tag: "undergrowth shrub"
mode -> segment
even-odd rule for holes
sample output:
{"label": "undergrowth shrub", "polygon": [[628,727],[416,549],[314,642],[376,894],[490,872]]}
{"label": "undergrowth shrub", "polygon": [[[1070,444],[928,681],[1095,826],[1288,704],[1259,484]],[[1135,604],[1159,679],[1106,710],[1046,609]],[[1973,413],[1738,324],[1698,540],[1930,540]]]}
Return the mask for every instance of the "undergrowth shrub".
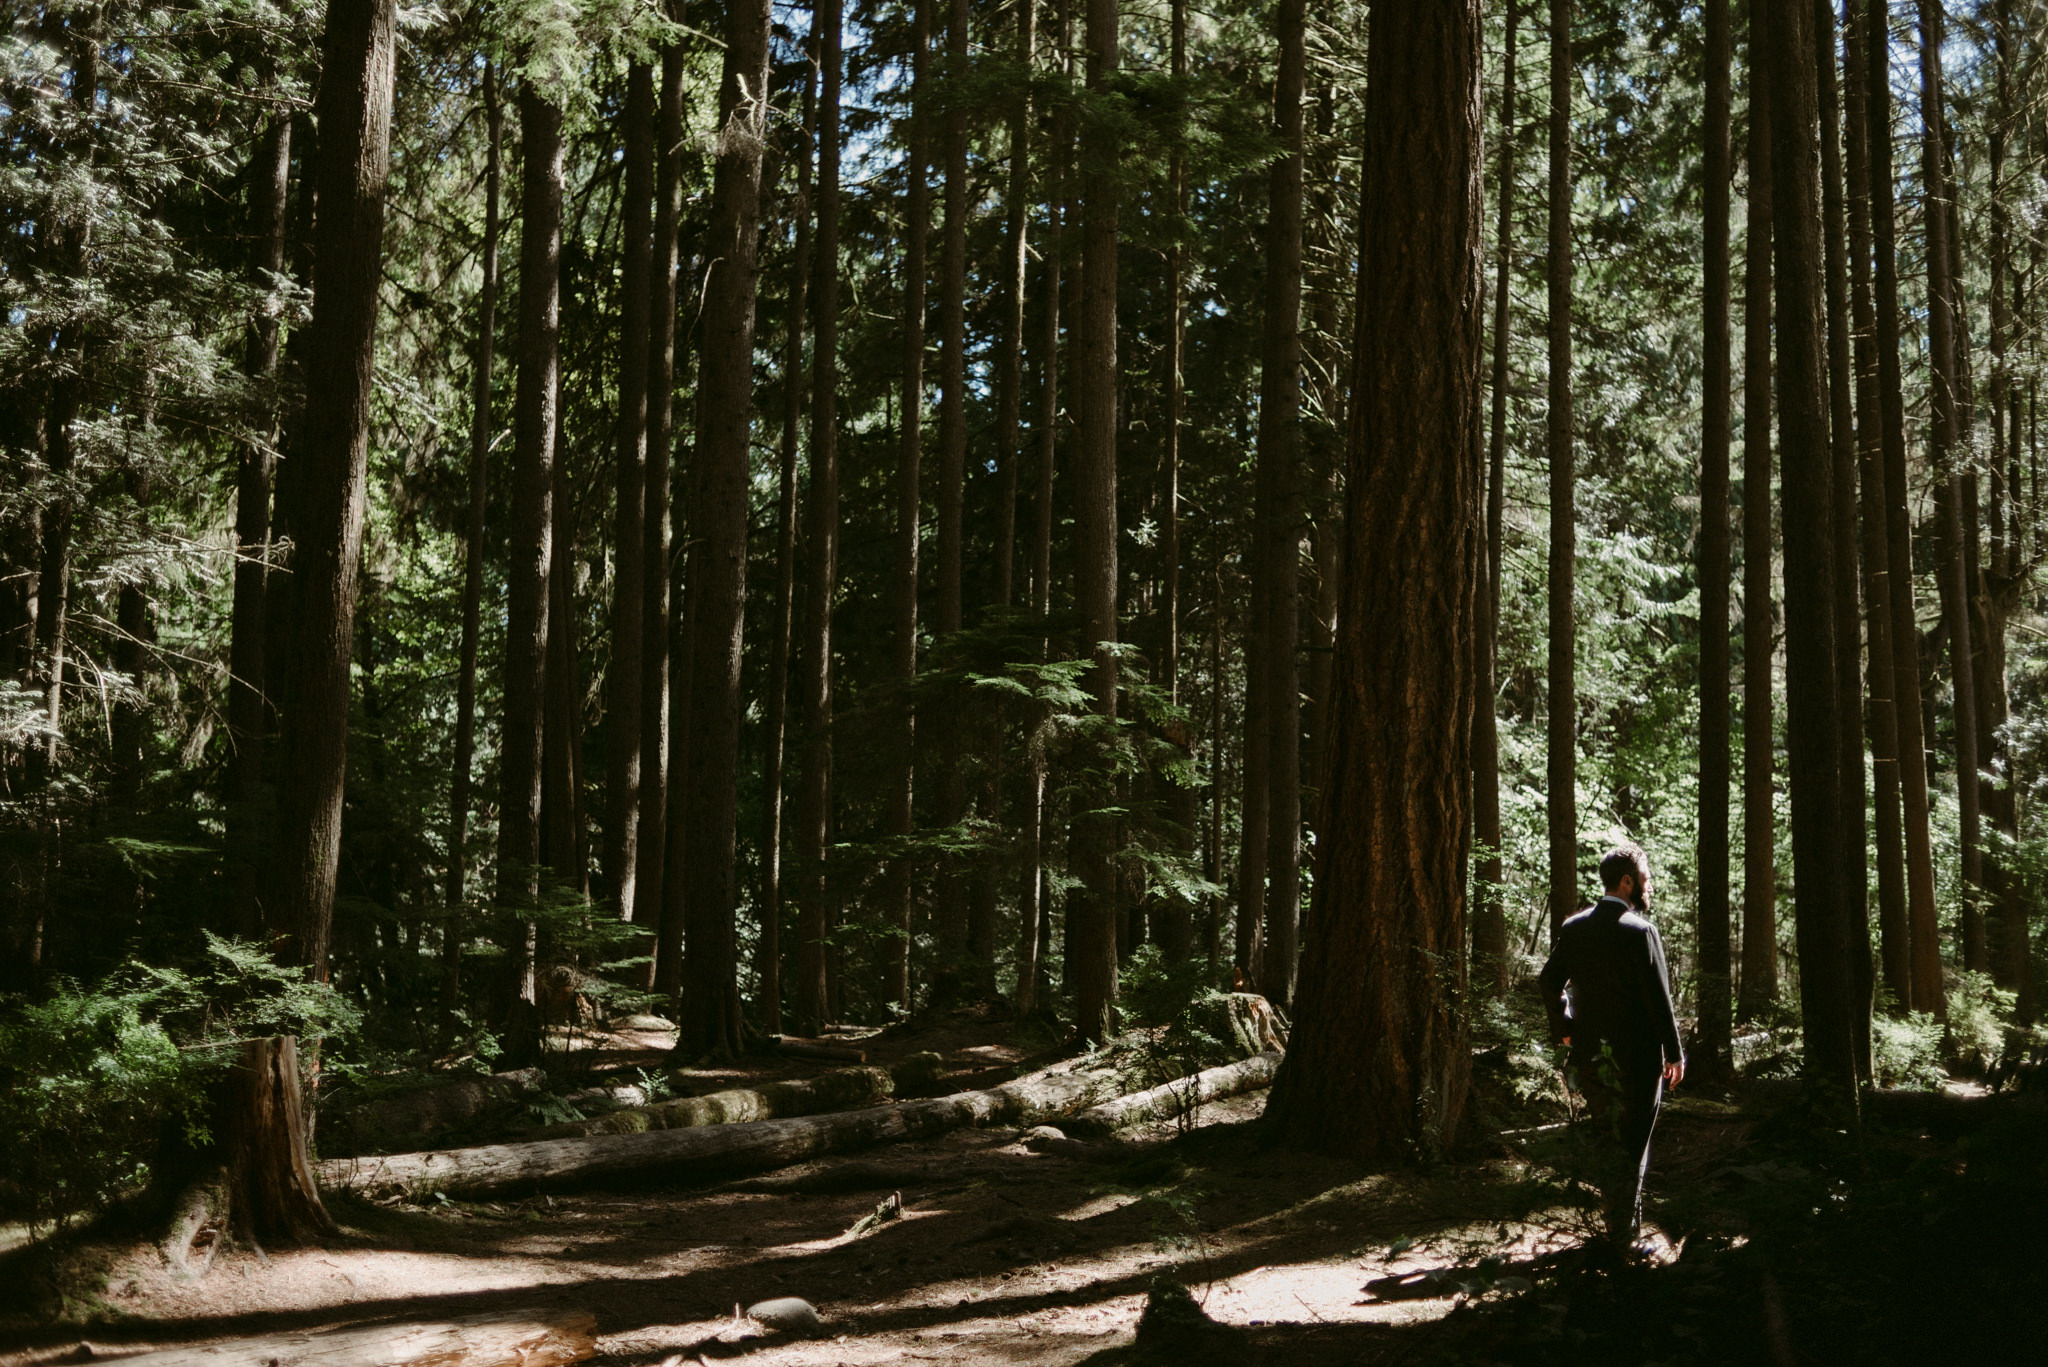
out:
{"label": "undergrowth shrub", "polygon": [[1911,1012],[1899,1018],[1882,1013],[1873,1014],[1871,1025],[1871,1058],[1874,1081],[1877,1086],[1890,1088],[1905,1087],[1938,1091],[1945,1077],[1942,1065],[1942,1026],[1929,1012]]}
{"label": "undergrowth shrub", "polygon": [[209,937],[201,960],[184,968],[131,965],[90,986],[60,978],[39,1001],[16,995],[0,998],[0,1153],[6,1153],[9,1179],[0,1189],[0,1214],[26,1221],[33,1238],[73,1216],[101,1209],[145,1183],[163,1140],[174,1135],[195,1146],[208,1140],[207,1088],[232,1063],[240,1040],[279,1034],[340,1035],[356,1027],[358,1012],[331,989],[278,965],[253,945]]}

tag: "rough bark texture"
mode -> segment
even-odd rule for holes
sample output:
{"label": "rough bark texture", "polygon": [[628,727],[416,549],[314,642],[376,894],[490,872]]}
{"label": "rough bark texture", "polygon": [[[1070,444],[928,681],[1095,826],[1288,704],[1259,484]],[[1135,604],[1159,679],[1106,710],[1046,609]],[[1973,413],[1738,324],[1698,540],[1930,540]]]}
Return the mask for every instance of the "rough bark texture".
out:
{"label": "rough bark texture", "polygon": [[285,1036],[248,1040],[227,1082],[224,1133],[234,1210],[241,1228],[266,1244],[304,1244],[339,1232],[321,1201],[308,1161],[307,1132],[295,1040]]}
{"label": "rough bark texture", "polygon": [[1796,4],[1767,9],[1765,78],[1770,88],[1783,522],[1798,532],[1785,538],[1787,745],[1793,832],[1796,924],[1806,1076],[1829,1090],[1829,1108],[1853,1117],[1856,1076],[1847,888],[1840,835],[1844,822],[1836,713],[1843,700],[1836,675],[1834,457],[1829,438],[1829,390],[1826,378],[1814,16],[1811,6]]}
{"label": "rough bark texture", "polygon": [[831,810],[833,691],[833,605],[836,594],[839,509],[837,438],[840,176],[841,7],[837,0],[823,0],[814,7],[814,40],[819,52],[817,231],[813,298],[814,332],[806,534],[809,572],[805,597],[803,668],[805,758],[795,826],[795,850],[799,873],[799,941],[791,1007],[800,1029],[815,1033],[830,1017],[827,987],[827,938],[830,922],[826,866]]}
{"label": "rough bark texture", "polygon": [[[1475,839],[1478,844],[1472,934],[1472,980],[1476,993],[1500,998],[1507,991],[1510,969],[1507,920],[1502,892],[1503,876],[1500,771],[1496,707],[1500,578],[1506,461],[1513,249],[1516,87],[1520,11],[1515,0],[1507,4],[1502,75],[1496,242],[1486,508],[1486,567],[1478,587],[1481,642],[1475,653],[1476,685],[1473,724]],[[1319,785],[1325,780],[1319,771],[1311,779]]]}
{"label": "rough bark texture", "polygon": [[737,978],[735,833],[741,658],[746,580],[747,495],[761,174],[768,105],[758,94],[766,89],[770,25],[768,0],[736,0],[729,11],[719,103],[720,123],[705,285],[689,576],[691,582],[687,811],[684,823],[685,945],[678,1051],[689,1056],[738,1049],[741,1026]]}
{"label": "rough bark texture", "polygon": [[1771,341],[1772,162],[1769,135],[1771,90],[1763,75],[1759,18],[1752,5],[1747,57],[1750,92],[1748,143],[1748,197],[1745,238],[1743,475],[1743,912],[1739,1017],[1752,1020],[1777,997],[1773,672],[1774,668],[1770,420],[1773,383]]}
{"label": "rough bark texture", "polygon": [[494,65],[486,63],[483,75],[483,94],[487,132],[484,236],[480,255],[482,276],[477,323],[477,351],[471,386],[472,415],[469,456],[469,503],[464,552],[463,620],[458,669],[455,747],[451,778],[446,903],[440,1007],[443,1031],[452,1035],[459,1006],[460,968],[464,940],[463,911],[467,879],[467,837],[475,742],[476,694],[484,562],[483,540],[488,486],[488,461],[494,429],[491,398],[499,281],[499,247],[504,119]]}
{"label": "rough bark texture", "polygon": [[1698,553],[1700,596],[1700,756],[1697,847],[1698,1024],[1690,1064],[1710,1078],[1726,1072],[1731,1062],[1732,1000],[1730,854],[1731,711],[1729,694],[1731,590],[1730,512],[1731,392],[1731,21],[1729,0],[1706,0],[1706,98],[1704,192],[1703,428]]}
{"label": "rough bark texture", "polygon": [[653,71],[647,62],[630,63],[623,120],[624,174],[618,351],[619,412],[617,416],[610,658],[607,674],[606,795],[603,860],[604,891],[617,918],[630,920],[635,900],[641,799],[643,691],[642,651],[659,643],[646,641],[644,610],[646,563],[645,520],[647,465],[652,224],[656,106]]}
{"label": "rough bark texture", "polygon": [[1274,132],[1282,152],[1269,171],[1269,218],[1266,247],[1265,314],[1257,456],[1265,532],[1263,561],[1266,671],[1269,781],[1266,934],[1260,982],[1265,995],[1284,1008],[1291,1004],[1298,966],[1301,826],[1300,693],[1297,651],[1301,520],[1301,323],[1306,33],[1304,0],[1280,0],[1277,17],[1278,69],[1274,107]]}
{"label": "rough bark texture", "polygon": [[1944,1016],[1931,850],[1918,637],[1914,599],[1900,340],[1900,301],[1895,236],[1889,50],[1889,8],[1885,0],[1870,0],[1868,8],[1867,119],[1875,277],[1878,379],[1882,441],[1883,501],[1887,545],[1894,709],[1897,731],[1904,832],[1912,992],[1904,1007]]}
{"label": "rough bark texture", "polygon": [[1571,56],[1572,0],[1551,0],[1549,153],[1550,161],[1548,272],[1549,466],[1547,805],[1549,852],[1549,910],[1552,933],[1578,908],[1580,899],[1577,859],[1576,744],[1575,484],[1573,446],[1572,342],[1573,275],[1572,228],[1571,97],[1576,75]]}
{"label": "rough bark texture", "polygon": [[[928,161],[923,115],[929,92],[930,0],[915,0],[912,27],[912,84],[907,156],[903,273],[901,411],[895,483],[895,531],[891,598],[892,628],[890,673],[907,695],[894,721],[898,729],[897,752],[887,800],[887,832],[896,839],[907,839],[915,828],[914,799],[915,714],[907,694],[916,672],[926,296],[929,190],[925,173]],[[883,903],[893,931],[884,951],[883,990],[886,1001],[907,1009],[911,1003],[910,956],[913,911],[911,866],[907,856],[891,858],[885,872]]]}
{"label": "rough bark texture", "polygon": [[[1075,387],[1079,415],[1074,464],[1075,583],[1082,642],[1093,662],[1084,679],[1098,717],[1112,723],[1117,716],[1117,446],[1119,154],[1114,128],[1104,119],[1092,119],[1081,138],[1083,283]],[[1068,923],[1077,1033],[1084,1042],[1103,1041],[1111,1031],[1118,970],[1114,823],[1090,810],[1075,820],[1071,861],[1081,884],[1070,894]],[[1119,57],[1117,0],[1087,0],[1085,34],[1087,87],[1104,98],[1116,83]],[[1089,809],[1105,808],[1112,798],[1106,787],[1083,799]]]}
{"label": "rough bark texture", "polygon": [[1474,582],[1480,572],[1481,512],[1476,425],[1482,304],[1480,100],[1482,18],[1477,0],[1375,9],[1371,29],[1364,183],[1403,186],[1403,193],[1366,197],[1350,446],[1344,601],[1340,612],[1326,818],[1313,917],[1319,950],[1304,961],[1297,1024],[1267,1112],[1284,1141],[1369,1158],[1407,1160],[1453,1149],[1464,1131],[1470,1066],[1464,1011],[1465,860],[1469,847],[1470,652],[1476,633]]}
{"label": "rough bark texture", "polygon": [[278,793],[267,922],[287,937],[286,961],[306,965],[315,978],[325,979],[340,839],[355,602],[362,531],[393,75],[393,0],[333,0],[326,22],[318,109],[322,131],[318,190],[321,209],[315,228],[316,279],[306,358],[307,391],[296,500],[293,615],[289,646],[295,683],[291,710],[282,718],[280,771],[292,777]]}
{"label": "rough bark texture", "polygon": [[508,953],[500,1016],[510,1031],[512,1062],[526,1063],[537,1046],[537,1024],[533,1022],[535,930],[527,915],[539,892],[546,676],[554,526],[554,474],[559,354],[559,300],[563,163],[562,114],[529,83],[520,96],[523,183],[518,322],[518,375],[515,393],[512,510],[508,538],[506,655],[504,665],[497,901],[506,917],[499,930]]}

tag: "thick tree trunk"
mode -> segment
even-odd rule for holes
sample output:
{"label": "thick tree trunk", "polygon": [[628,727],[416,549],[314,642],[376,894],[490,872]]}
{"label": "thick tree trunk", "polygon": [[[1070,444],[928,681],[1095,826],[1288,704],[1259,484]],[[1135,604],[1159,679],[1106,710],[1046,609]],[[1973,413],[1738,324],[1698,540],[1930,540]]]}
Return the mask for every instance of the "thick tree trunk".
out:
{"label": "thick tree trunk", "polygon": [[1700,753],[1697,852],[1698,1023],[1691,1063],[1706,1078],[1725,1075],[1731,1065],[1732,968],[1730,870],[1731,709],[1729,696],[1731,591],[1730,513],[1731,389],[1731,21],[1729,0],[1707,0],[1704,213],[1703,417],[1698,582],[1700,586]]}
{"label": "thick tree trunk", "polygon": [[1870,1077],[1870,1010],[1874,986],[1869,946],[1868,869],[1866,840],[1858,558],[1857,448],[1851,370],[1851,344],[1846,275],[1846,226],[1833,0],[1812,0],[1821,160],[1822,232],[1825,279],[1826,365],[1829,393],[1833,533],[1837,752],[1845,951],[1849,957],[1852,1034],[1858,1077]]}
{"label": "thick tree trunk", "polygon": [[1980,855],[1980,786],[1970,616],[1971,579],[1966,563],[1965,480],[1974,480],[1961,430],[1962,377],[1958,339],[1958,290],[1951,257],[1952,216],[1947,202],[1943,144],[1946,122],[1942,77],[1943,16],[1938,0],[1919,0],[1923,211],[1927,240],[1931,425],[1928,461],[1937,481],[1938,571],[1943,619],[1948,633],[1952,676],[1962,885],[1960,895],[1962,961],[1969,970],[1987,967],[1980,899],[1983,883]]}
{"label": "thick tree trunk", "polygon": [[1549,478],[1547,804],[1549,852],[1549,911],[1552,934],[1580,905],[1577,847],[1576,750],[1575,478],[1573,449],[1572,320],[1573,308],[1571,98],[1576,75],[1571,55],[1572,0],[1551,0],[1549,153],[1550,157],[1548,272],[1549,311],[1548,328],[1549,392],[1548,437]]}
{"label": "thick tree trunk", "polygon": [[1867,17],[1857,11],[1853,1],[1845,6],[1845,91],[1851,312],[1853,328],[1864,607],[1867,626],[1867,722],[1872,760],[1873,830],[1878,869],[1878,920],[1884,983],[1894,1005],[1902,1010],[1912,999],[1906,904],[1904,833],[1901,798],[1898,720],[1895,713],[1890,598],[1892,583],[1886,530],[1881,401],[1879,395],[1876,310],[1873,297]]}
{"label": "thick tree trunk", "polygon": [[1265,314],[1257,456],[1265,524],[1264,551],[1265,658],[1259,663],[1267,672],[1268,776],[1269,780],[1266,933],[1260,984],[1266,996],[1283,1008],[1290,1007],[1298,968],[1301,802],[1299,673],[1297,647],[1300,566],[1301,330],[1303,187],[1305,164],[1303,101],[1306,67],[1305,0],[1280,0],[1278,11],[1278,72],[1274,105],[1274,130],[1281,152],[1269,172],[1269,218],[1266,248]]}
{"label": "thick tree trunk", "polygon": [[[1075,584],[1083,647],[1093,663],[1084,678],[1096,714],[1107,725],[1117,717],[1117,449],[1119,149],[1112,124],[1094,118],[1081,131],[1082,295],[1075,387],[1079,416],[1074,464]],[[1080,884],[1069,894],[1068,917],[1077,1034],[1084,1043],[1105,1040],[1114,1028],[1112,1009],[1117,993],[1116,849],[1114,823],[1090,810],[1075,821],[1071,862]],[[1118,0],[1087,0],[1085,37],[1087,89],[1105,100],[1118,79],[1120,53]],[[1093,810],[1107,806],[1110,794],[1099,787],[1083,801]]]}
{"label": "thick tree trunk", "polygon": [[1748,198],[1745,239],[1743,475],[1743,825],[1744,869],[1741,977],[1737,1013],[1744,1021],[1758,1017],[1778,993],[1776,899],[1773,671],[1774,659],[1771,488],[1772,311],[1773,169],[1769,132],[1771,88],[1765,77],[1759,8],[1751,5],[1747,60],[1750,89],[1748,144]]}
{"label": "thick tree trunk", "polygon": [[827,995],[827,940],[829,920],[826,860],[831,814],[833,687],[833,605],[836,594],[839,508],[836,409],[838,377],[837,334],[839,291],[841,20],[839,0],[823,0],[815,6],[813,41],[819,53],[821,78],[817,117],[818,136],[817,235],[815,260],[813,370],[806,539],[808,544],[803,682],[806,755],[796,821],[796,857],[800,873],[798,958],[792,1006],[800,1030],[819,1031],[831,1015]]}
{"label": "thick tree trunk", "polygon": [[[260,844],[263,830],[265,748],[272,720],[266,694],[266,592],[270,553],[270,511],[276,435],[274,431],[254,433],[238,450],[235,569],[227,724],[234,747],[228,773],[226,858],[229,875],[229,924],[237,935],[253,939],[262,931]],[[272,115],[251,165],[249,209],[252,281],[268,295],[263,310],[251,323],[246,336],[243,371],[254,380],[267,383],[276,373],[282,304],[274,282],[283,269],[290,158],[291,116],[281,110]]]}
{"label": "thick tree trunk", "polygon": [[1496,708],[1501,558],[1507,433],[1515,175],[1516,83],[1520,12],[1516,0],[1507,3],[1501,93],[1497,219],[1486,509],[1486,563],[1476,610],[1483,631],[1475,657],[1476,682],[1473,725],[1475,840],[1478,845],[1472,931],[1472,983],[1476,993],[1497,998],[1506,995],[1511,969],[1504,901],[1499,749]]}
{"label": "thick tree trunk", "polygon": [[1889,54],[1889,7],[1885,0],[1869,0],[1867,115],[1875,276],[1878,381],[1882,438],[1883,499],[1888,570],[1894,709],[1897,731],[1905,849],[1911,995],[1901,1006],[1945,1017],[1929,824],[1929,798],[1924,740],[1918,630],[1914,598],[1900,342],[1901,312],[1896,249]]}
{"label": "thick tree trunk", "polygon": [[1840,833],[1844,820],[1836,712],[1843,698],[1836,677],[1833,452],[1829,441],[1820,186],[1818,182],[1816,54],[1813,7],[1796,4],[1766,9],[1765,47],[1772,141],[1774,270],[1778,313],[1779,411],[1784,525],[1799,532],[1785,538],[1788,772],[1792,808],[1796,922],[1806,1077],[1827,1089],[1825,1104],[1836,1116],[1854,1120],[1856,1059],[1848,910]]}
{"label": "thick tree trunk", "polygon": [[776,578],[772,610],[764,728],[763,820],[760,857],[761,936],[756,955],[763,1029],[773,1033],[782,1030],[780,929],[783,906],[781,860],[785,747],[796,544],[796,476],[800,420],[804,411],[803,346],[812,252],[812,201],[814,140],[817,127],[817,66],[815,46],[804,86],[795,184],[789,205],[795,224],[783,373],[783,419],[779,463]]}
{"label": "thick tree trunk", "polygon": [[[677,343],[678,244],[682,199],[683,83],[687,58],[680,44],[663,49],[656,121],[656,205],[651,255],[648,443],[645,510],[641,734],[641,803],[633,920],[645,934],[658,939],[669,875],[669,773],[671,735],[670,657],[674,641],[670,617],[672,577],[670,515]],[[669,18],[680,24],[686,11],[682,0],[669,0]],[[652,986],[656,965],[650,961],[642,982]]]}
{"label": "thick tree trunk", "polygon": [[541,863],[555,875],[561,890],[583,898],[590,892],[587,828],[583,806],[582,682],[578,677],[580,657],[570,575],[576,556],[576,518],[568,478],[569,449],[562,369],[558,358],[556,377],[551,550],[545,696]]}
{"label": "thick tree trunk", "polygon": [[477,350],[471,385],[472,414],[469,456],[469,502],[464,551],[463,621],[458,670],[455,751],[452,769],[440,1009],[443,1037],[452,1039],[460,1003],[460,965],[465,938],[464,919],[468,860],[467,839],[475,740],[476,697],[484,560],[483,542],[488,484],[488,462],[494,431],[491,372],[495,353],[499,283],[499,240],[504,119],[494,64],[486,62],[483,74],[483,96],[487,131],[485,224],[481,255],[482,281],[477,320]]}
{"label": "thick tree trunk", "polygon": [[768,110],[758,93],[766,89],[770,28],[768,0],[736,0],[730,9],[719,101],[721,136],[715,170],[705,292],[689,578],[691,584],[687,810],[682,875],[687,885],[679,1053],[690,1056],[738,1050],[741,1030],[737,976],[735,833],[741,657],[746,581],[746,546],[761,158]]}
{"label": "thick tree trunk", "polygon": [[[897,718],[897,753],[888,797],[887,830],[897,840],[906,842],[915,829],[914,796],[915,711],[908,695],[917,670],[917,635],[927,258],[929,203],[927,142],[924,123],[929,99],[930,0],[914,0],[911,108],[906,170],[905,253],[903,265],[901,415],[895,487],[895,540],[891,602],[893,621],[891,675],[905,692]],[[884,998],[906,1012],[911,1006],[910,954],[913,919],[912,865],[906,854],[891,857],[885,875],[884,907],[892,929],[884,955]]]}
{"label": "thick tree trunk", "polygon": [[1267,1111],[1286,1143],[1404,1162],[1454,1149],[1465,1131],[1470,1062],[1464,1016],[1465,863],[1470,841],[1469,783],[1475,578],[1481,573],[1482,520],[1477,425],[1483,291],[1481,257],[1481,15],[1479,2],[1375,8],[1370,31],[1364,184],[1401,186],[1404,190],[1365,198],[1345,561],[1325,828],[1316,883],[1316,953],[1304,960],[1296,1028]]}
{"label": "thick tree trunk", "polygon": [[321,209],[315,228],[316,281],[307,348],[308,387],[297,484],[291,653],[296,689],[280,732],[281,771],[292,779],[280,786],[271,876],[270,923],[287,937],[285,958],[325,980],[340,840],[354,616],[363,518],[394,61],[392,0],[332,0],[325,29],[319,110],[322,135],[318,185]]}
{"label": "thick tree trunk", "polygon": [[308,1160],[306,1110],[301,1094],[296,1043],[291,1036],[247,1040],[225,1090],[224,1124],[232,1205],[237,1212],[236,1223],[266,1244],[305,1244],[339,1233],[336,1225],[322,1204]]}
{"label": "thick tree trunk", "polygon": [[606,676],[606,804],[602,868],[609,907],[619,919],[630,921],[635,901],[641,796],[643,694],[642,650],[660,645],[645,638],[646,512],[652,225],[656,104],[653,72],[648,62],[629,63],[623,121],[624,175],[618,352],[619,411],[617,420],[610,661]]}
{"label": "thick tree trunk", "polygon": [[507,954],[497,1016],[508,1034],[510,1063],[529,1063],[538,1047],[535,986],[536,925],[530,918],[539,892],[549,618],[552,581],[559,338],[559,300],[563,164],[562,113],[529,84],[521,90],[522,189],[519,300],[519,358],[514,417],[514,462],[508,571],[506,655],[504,664],[497,900],[502,918],[499,936]]}

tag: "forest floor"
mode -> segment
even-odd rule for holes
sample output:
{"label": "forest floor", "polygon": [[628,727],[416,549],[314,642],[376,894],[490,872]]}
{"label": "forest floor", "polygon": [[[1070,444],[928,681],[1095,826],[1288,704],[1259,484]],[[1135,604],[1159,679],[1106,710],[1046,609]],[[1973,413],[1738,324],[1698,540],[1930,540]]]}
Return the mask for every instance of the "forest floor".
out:
{"label": "forest floor", "polygon": [[[1649,1193],[1658,1252],[1643,1267],[1610,1270],[1592,1293],[1537,1286],[1481,1259],[1520,1260],[1581,1245],[1587,1225],[1571,1189],[1562,1095],[1514,1094],[1481,1067],[1482,1098],[1502,1136],[1471,1161],[1397,1173],[1266,1147],[1256,1123],[1264,1093],[1208,1104],[1189,1125],[1159,1124],[1088,1153],[1035,1151],[1014,1131],[958,1131],[785,1171],[817,1174],[808,1194],[748,1182],[585,1191],[495,1201],[384,1205],[332,1199],[344,1235],[327,1246],[268,1254],[233,1245],[201,1280],[178,1280],[149,1252],[110,1264],[83,1317],[68,1325],[0,1321],[0,1367],[116,1357],[155,1348],[382,1321],[426,1321],[482,1312],[576,1309],[596,1314],[600,1367],[624,1367],[741,1357],[765,1367],[981,1361],[1042,1367],[1126,1361],[1282,1362],[1294,1367],[1404,1360],[1543,1360],[1542,1344],[1577,1351],[1633,1303],[1658,1303],[1669,1359],[1633,1351],[1612,1360],[1721,1360],[1718,1350],[1785,1348],[1786,1301],[1801,1309],[1805,1273],[1784,1292],[1765,1263],[1734,1273],[1685,1249],[1740,1250],[1759,1213],[1808,1199],[1811,1176],[1736,1099],[1679,1092],[1660,1119]],[[935,1049],[962,1085],[984,1085],[1051,1060],[999,1024],[957,1019],[940,1029],[899,1029],[871,1042],[870,1062]],[[786,1295],[810,1301],[824,1322],[819,1335],[795,1338],[736,1316],[739,1307]],[[1465,1289],[1444,1299],[1381,1300],[1363,1288],[1373,1279],[1448,1266]],[[706,1087],[823,1070],[765,1058],[705,1076]],[[1140,1322],[1156,1285],[1184,1285],[1201,1314]],[[606,1039],[615,1063],[658,1062],[658,1037]],[[863,1233],[853,1227],[895,1192],[903,1214]],[[1944,1150],[1921,1135],[1916,1160]],[[1653,1286],[1628,1280],[1681,1270]]]}

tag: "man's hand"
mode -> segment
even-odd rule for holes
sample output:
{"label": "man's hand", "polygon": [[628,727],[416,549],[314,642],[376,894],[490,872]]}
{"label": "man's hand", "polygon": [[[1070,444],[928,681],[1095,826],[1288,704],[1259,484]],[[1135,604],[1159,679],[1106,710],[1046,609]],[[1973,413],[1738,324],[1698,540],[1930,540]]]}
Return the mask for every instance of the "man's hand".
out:
{"label": "man's hand", "polygon": [[1666,1086],[1675,1087],[1682,1081],[1685,1070],[1683,1060],[1664,1064],[1662,1071],[1663,1078]]}

